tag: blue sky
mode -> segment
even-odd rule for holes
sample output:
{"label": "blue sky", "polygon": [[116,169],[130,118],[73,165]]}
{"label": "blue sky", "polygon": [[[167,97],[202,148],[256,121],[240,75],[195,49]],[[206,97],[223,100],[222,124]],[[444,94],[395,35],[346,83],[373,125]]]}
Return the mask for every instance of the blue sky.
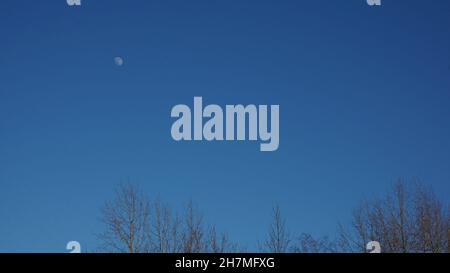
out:
{"label": "blue sky", "polygon": [[[101,206],[113,196],[114,188],[122,181],[129,180],[141,186],[150,197],[159,197],[177,209],[192,199],[204,214],[205,220],[228,232],[232,239],[252,248],[265,235],[273,204],[280,205],[292,233],[309,232],[315,235],[333,235],[338,221],[348,221],[352,209],[362,199],[383,195],[397,177],[417,177],[433,187],[443,201],[450,202],[450,2],[446,0],[422,1],[382,1],[382,7],[370,7],[362,0],[249,1],[199,1],[120,1],[82,0],[82,7],[68,7],[64,0],[52,1],[2,0],[0,17],[0,251],[64,252],[67,241],[78,240],[84,248],[93,249],[98,245],[94,234],[103,230],[99,219]],[[257,142],[174,142],[170,134],[170,109],[178,103],[192,105],[194,96],[202,96],[205,104],[280,104],[280,147],[277,152],[262,153]],[[122,67],[113,64],[116,55],[125,59]]]}

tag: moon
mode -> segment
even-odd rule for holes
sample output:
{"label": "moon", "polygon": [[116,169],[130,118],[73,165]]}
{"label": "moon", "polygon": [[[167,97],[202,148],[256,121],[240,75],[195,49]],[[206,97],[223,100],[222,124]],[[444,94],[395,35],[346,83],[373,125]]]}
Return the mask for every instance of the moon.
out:
{"label": "moon", "polygon": [[119,57],[115,57],[114,59],[114,63],[118,66],[122,66],[124,62],[123,58]]}

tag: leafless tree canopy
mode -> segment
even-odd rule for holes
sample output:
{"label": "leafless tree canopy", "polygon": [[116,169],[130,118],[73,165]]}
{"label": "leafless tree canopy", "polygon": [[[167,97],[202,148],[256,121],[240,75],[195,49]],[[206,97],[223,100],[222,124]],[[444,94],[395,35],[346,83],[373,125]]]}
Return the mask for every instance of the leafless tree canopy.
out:
{"label": "leafless tree canopy", "polygon": [[277,253],[284,253],[288,251],[291,240],[290,235],[286,228],[286,223],[281,214],[279,206],[275,206],[273,209],[273,219],[268,233],[268,237],[264,244],[265,248],[268,252]]}
{"label": "leafless tree canopy", "polygon": [[[354,210],[351,225],[347,227],[342,225],[338,226],[338,235],[336,239],[329,239],[328,237],[314,238],[311,234],[303,233],[291,243],[290,251],[306,253],[361,252],[366,252],[366,244],[371,241],[376,241],[380,242],[382,252],[409,253],[438,253],[449,252],[450,240],[450,217],[449,208],[442,204],[430,189],[425,188],[422,184],[415,180],[408,183],[399,179],[390,192],[385,198],[363,202]],[[277,245],[273,235],[278,233],[272,231],[269,235],[270,245]],[[279,224],[275,224],[271,229],[276,231]],[[270,248],[274,251],[278,248]]]}
{"label": "leafless tree canopy", "polygon": [[366,243],[373,240],[380,242],[383,252],[405,253],[410,252],[432,253],[449,252],[449,247],[450,215],[448,209],[446,209],[436,197],[431,190],[425,188],[415,181],[410,186],[404,181],[399,180],[393,188],[392,193],[387,196],[383,199],[363,203],[354,211],[352,225],[350,229],[340,228],[340,244],[341,250],[350,251],[364,251]]}
{"label": "leafless tree canopy", "polygon": [[[417,182],[409,183],[399,180],[392,189],[391,193],[381,199],[364,201],[354,211],[350,226],[338,225],[338,235],[334,240],[327,237],[315,238],[309,234],[303,233],[296,237],[288,232],[285,221],[278,206],[273,207],[272,220],[267,237],[261,247],[261,251],[274,253],[295,252],[319,252],[323,253],[344,252],[365,252],[367,242],[372,241],[380,242],[382,252],[410,252],[433,253],[450,252],[450,207],[441,203],[431,190],[426,188]],[[181,214],[174,213],[169,206],[158,200],[152,202],[135,186],[127,184],[120,186],[113,201],[106,203],[102,211],[102,220],[105,225],[105,231],[99,235],[102,246],[101,251],[139,253],[145,252],[164,253],[218,253],[238,251],[237,245],[230,242],[226,234],[218,234],[215,226],[207,226],[202,217],[191,201]],[[241,245],[240,252],[245,249]]]}
{"label": "leafless tree canopy", "polygon": [[152,202],[135,186],[131,184],[125,184],[120,186],[116,193],[115,199],[111,202],[107,202],[102,210],[102,221],[105,225],[105,231],[99,235],[101,246],[100,251],[107,252],[138,253],[198,253],[215,252],[220,253],[232,251],[235,247],[225,234],[217,234],[215,226],[207,227],[203,222],[203,218],[191,202],[187,205],[184,213],[180,216],[172,212],[168,205],[164,204],[159,200]]}
{"label": "leafless tree canopy", "polygon": [[335,242],[331,240],[327,237],[323,237],[316,239],[311,235],[306,233],[302,233],[297,240],[292,246],[291,251],[295,253],[334,253],[339,252],[338,248]]}
{"label": "leafless tree canopy", "polygon": [[107,229],[99,236],[102,242],[102,250],[106,250],[112,252],[124,252],[133,253],[148,252],[150,248],[149,233],[150,227],[149,223],[150,211],[150,205],[148,201],[138,189],[129,184],[123,184],[116,192],[115,200],[106,203],[102,211],[102,220]]}

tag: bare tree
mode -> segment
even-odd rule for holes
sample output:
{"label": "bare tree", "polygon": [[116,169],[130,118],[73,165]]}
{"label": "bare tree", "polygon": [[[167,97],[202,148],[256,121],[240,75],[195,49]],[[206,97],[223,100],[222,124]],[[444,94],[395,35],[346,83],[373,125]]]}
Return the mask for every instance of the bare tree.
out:
{"label": "bare tree", "polygon": [[310,234],[302,233],[291,249],[291,252],[298,253],[333,253],[338,252],[335,242],[331,240],[327,237],[321,237],[317,239]]}
{"label": "bare tree", "polygon": [[414,240],[413,249],[419,252],[427,252],[436,253],[448,251],[448,244],[450,228],[449,217],[450,219],[450,213],[444,211],[444,208],[441,203],[430,190],[419,186],[416,191],[413,211],[415,219],[413,233]]}
{"label": "bare tree", "polygon": [[217,234],[215,225],[214,227],[213,225],[209,230],[208,239],[208,241],[207,246],[208,244],[207,252],[214,253],[224,253],[236,250],[236,246],[232,244],[229,240],[228,236],[225,233]]}
{"label": "bare tree", "polygon": [[137,187],[130,184],[121,184],[116,192],[115,199],[111,202],[107,202],[102,210],[102,222],[106,225],[106,230],[98,236],[102,244],[102,251],[115,252],[120,252],[137,253],[150,251],[149,225],[150,207],[148,200]]}
{"label": "bare tree", "polygon": [[203,218],[201,214],[195,209],[193,204],[191,200],[188,204],[186,209],[183,228],[181,237],[182,247],[182,251],[185,253],[199,253],[208,251],[205,245],[205,230],[203,226]]}
{"label": "bare tree", "polygon": [[131,184],[121,184],[117,190],[113,201],[106,203],[102,210],[102,221],[106,227],[105,231],[98,236],[101,242],[101,251],[110,252],[117,252],[140,253],[144,252],[167,253],[190,253],[211,252],[218,253],[230,251],[234,246],[225,234],[218,235],[214,225],[208,228],[204,225],[202,216],[195,208],[192,202],[187,205],[185,213],[181,218],[170,210],[169,206],[163,203],[158,199],[154,202],[150,202],[137,187]]}
{"label": "bare tree", "polygon": [[179,216],[174,216],[169,208],[169,206],[164,204],[158,199],[152,204],[151,223],[151,247],[152,252],[161,253],[173,253],[180,252],[180,230],[179,232],[180,225]]}
{"label": "bare tree", "polygon": [[394,186],[391,194],[383,199],[377,200],[370,202],[365,201],[354,211],[353,216],[352,224],[349,230],[340,226],[340,237],[337,241],[341,251],[361,252],[365,252],[365,245],[370,241],[376,241],[380,242],[383,252],[408,253],[406,252],[448,252],[449,236],[449,212],[445,210],[443,206],[430,190],[425,189],[418,181],[413,181],[412,186],[408,186],[405,181],[399,180]]}
{"label": "bare tree", "polygon": [[291,242],[290,235],[286,228],[285,220],[282,217],[280,209],[278,205],[273,208],[273,216],[272,223],[269,229],[268,237],[264,243],[264,246],[267,251],[274,253],[284,253],[288,251]]}
{"label": "bare tree", "polygon": [[[450,251],[450,210],[441,203],[431,190],[422,186],[417,181],[411,186],[400,180],[394,186],[392,192],[384,198],[371,201],[364,201],[354,210],[351,224],[348,229],[340,224],[338,232],[339,236],[335,241],[325,237],[316,238],[303,232],[296,241],[292,241],[279,207],[273,207],[273,217],[268,236],[263,245],[263,250],[271,253],[296,252],[366,252],[365,246],[370,241],[379,241],[383,252],[424,252],[437,253]],[[123,184],[117,189],[114,200],[106,203],[102,210],[102,220],[106,227],[105,231],[98,236],[101,241],[102,251],[138,253],[146,252],[169,253],[194,253],[207,252],[220,253],[238,250],[236,246],[230,242],[226,234],[218,234],[215,226],[208,226],[204,224],[202,216],[190,201],[181,217],[171,212],[169,206],[158,200],[152,204],[137,187],[130,184]]]}
{"label": "bare tree", "polygon": [[204,224],[202,215],[195,207],[191,200],[186,207],[183,224],[181,227],[180,235],[181,241],[181,251],[185,253],[222,253],[229,252],[237,248],[233,243],[232,244],[225,233],[218,234],[214,225],[208,227]]}

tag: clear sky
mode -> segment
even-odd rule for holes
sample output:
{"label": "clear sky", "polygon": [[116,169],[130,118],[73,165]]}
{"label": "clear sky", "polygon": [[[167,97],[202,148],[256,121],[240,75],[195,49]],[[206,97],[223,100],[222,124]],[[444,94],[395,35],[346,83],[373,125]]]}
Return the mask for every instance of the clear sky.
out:
{"label": "clear sky", "polygon": [[[273,205],[279,203],[292,233],[309,232],[315,235],[334,234],[337,222],[349,220],[352,208],[362,199],[383,195],[397,177],[418,177],[431,186],[445,203],[450,200],[450,0],[382,0],[382,7],[369,7],[364,0],[259,0],[120,1],[82,0],[82,7],[69,7],[65,0],[43,1],[3,0],[0,7],[0,251],[41,251],[64,252],[67,241],[76,240],[89,249],[98,247],[95,234],[103,230],[99,220],[101,204],[113,197],[114,186],[127,179],[139,185],[151,197],[158,196],[176,209],[192,199],[204,214],[205,222],[216,224],[234,240],[251,248],[264,237]],[[280,104],[280,146],[277,152],[260,152],[258,142],[175,142],[170,136],[170,109],[178,103],[192,105],[194,96],[202,96],[205,104]],[[122,57],[125,63],[118,67],[113,61],[116,56]]]}

